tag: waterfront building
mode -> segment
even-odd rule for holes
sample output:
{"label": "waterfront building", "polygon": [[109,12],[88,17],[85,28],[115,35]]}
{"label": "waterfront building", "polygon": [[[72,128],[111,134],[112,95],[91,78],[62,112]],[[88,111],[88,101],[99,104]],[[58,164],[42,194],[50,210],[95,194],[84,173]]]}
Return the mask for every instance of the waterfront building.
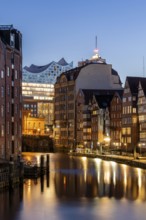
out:
{"label": "waterfront building", "polygon": [[94,149],[99,149],[100,144],[101,145],[107,149],[109,149],[110,145],[111,138],[110,135],[110,104],[112,99],[115,92],[113,91],[108,91],[100,92],[100,91],[96,94],[94,94],[92,102],[92,113],[91,120],[92,124],[91,128],[92,134],[92,144]]}
{"label": "waterfront building", "polygon": [[29,110],[23,110],[22,119],[22,134],[25,135],[45,135],[43,134],[47,133],[44,128],[45,122],[44,118],[41,118],[31,117],[31,111]]}
{"label": "waterfront building", "polygon": [[111,101],[110,106],[110,132],[111,144],[111,148],[116,149],[118,150],[121,146],[121,141],[122,125],[122,99],[123,91],[118,91],[117,93],[116,91]]}
{"label": "waterfront building", "polygon": [[76,132],[75,136],[76,138],[75,140],[77,147],[86,148],[84,149],[89,149],[91,145],[91,108],[91,103],[94,92],[96,92],[96,90],[91,90],[79,89],[78,93],[76,97],[76,123],[75,121],[76,128]]}
{"label": "waterfront building", "polygon": [[64,58],[63,58],[57,62],[53,61],[50,63],[46,65],[42,66],[38,66],[33,64],[29,67],[25,66],[23,69],[22,84],[23,106],[23,109],[30,109],[31,111],[31,116],[34,117],[45,118],[45,126],[50,128],[53,126],[54,116],[54,106],[53,102],[54,98],[54,83],[56,82],[56,78],[63,72],[69,70],[74,67],[73,66],[73,62],[69,63],[66,62]]}
{"label": "waterfront building", "polygon": [[22,93],[21,89],[22,73],[22,36],[20,32],[11,25],[1,25],[0,28],[0,98],[0,154],[0,158],[8,159],[12,156],[17,157],[21,152],[21,133],[22,127],[21,129],[22,111],[21,113],[22,105]]}
{"label": "waterfront building", "polygon": [[145,151],[146,147],[146,78],[142,78],[139,82],[138,91],[138,103],[137,101],[138,107],[138,113],[139,129],[139,141],[138,145],[140,154],[144,149]]}
{"label": "waterfront building", "polygon": [[108,136],[110,139],[110,103],[114,94],[117,91],[113,90],[90,90],[80,89],[77,95],[76,102],[76,144],[82,147],[90,149],[97,149],[101,144],[103,145],[107,144],[106,141]]}
{"label": "waterfront building", "polygon": [[127,76],[126,79],[123,93],[122,108],[122,148],[126,150],[127,151],[131,151],[136,150],[137,145],[138,147],[139,137],[139,131],[138,112],[138,107],[137,103],[138,97],[138,90],[139,82],[144,78],[140,77],[131,77]]}
{"label": "waterfront building", "polygon": [[76,140],[76,123],[75,125],[76,117],[76,97],[78,93],[79,89],[108,90],[122,90],[122,84],[119,76],[117,72],[113,69],[111,64],[108,64],[99,57],[98,59],[94,60],[91,59],[89,63],[65,72],[60,75],[57,79],[55,86],[55,101],[54,99],[55,106],[54,131],[55,147],[66,147],[71,148]]}

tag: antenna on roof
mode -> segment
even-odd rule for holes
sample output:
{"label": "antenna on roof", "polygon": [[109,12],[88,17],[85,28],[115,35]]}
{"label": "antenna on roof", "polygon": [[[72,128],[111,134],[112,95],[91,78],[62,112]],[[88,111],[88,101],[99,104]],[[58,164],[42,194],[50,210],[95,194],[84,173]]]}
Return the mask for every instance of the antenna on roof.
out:
{"label": "antenna on roof", "polygon": [[95,36],[95,47],[94,52],[98,59],[99,54],[98,56],[98,54],[97,41],[97,36]]}
{"label": "antenna on roof", "polygon": [[97,35],[95,38],[95,47],[97,50]]}
{"label": "antenna on roof", "polygon": [[144,56],[143,57],[143,77],[145,77],[145,67]]}

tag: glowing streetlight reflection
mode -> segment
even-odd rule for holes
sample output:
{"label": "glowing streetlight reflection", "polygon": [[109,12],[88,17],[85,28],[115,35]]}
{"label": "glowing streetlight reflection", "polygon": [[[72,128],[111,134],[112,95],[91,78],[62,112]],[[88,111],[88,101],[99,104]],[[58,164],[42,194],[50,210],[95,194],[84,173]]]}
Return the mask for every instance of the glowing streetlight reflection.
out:
{"label": "glowing streetlight reflection", "polygon": [[80,158],[82,159],[83,165],[84,179],[85,183],[87,179],[87,158],[85,157]]}

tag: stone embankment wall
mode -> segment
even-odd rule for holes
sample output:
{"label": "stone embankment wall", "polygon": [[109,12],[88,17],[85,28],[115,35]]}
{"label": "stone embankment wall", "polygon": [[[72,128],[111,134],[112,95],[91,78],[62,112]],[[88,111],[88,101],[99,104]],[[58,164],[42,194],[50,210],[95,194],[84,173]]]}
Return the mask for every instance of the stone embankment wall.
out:
{"label": "stone embankment wall", "polygon": [[124,164],[135,167],[139,168],[146,169],[146,158],[135,159],[132,157],[121,156],[111,155],[106,155],[94,154],[90,154],[74,153],[70,153],[70,155],[79,156],[85,156],[91,158],[99,158],[103,160],[110,161],[114,161],[118,163]]}
{"label": "stone embankment wall", "polygon": [[9,186],[9,166],[0,165],[0,189],[4,188],[8,188]]}
{"label": "stone embankment wall", "polygon": [[12,189],[17,185],[23,183],[23,175],[24,177],[23,168],[23,162],[19,161],[15,162],[11,161],[8,163],[4,163],[0,164],[0,189],[2,189],[7,188]]}

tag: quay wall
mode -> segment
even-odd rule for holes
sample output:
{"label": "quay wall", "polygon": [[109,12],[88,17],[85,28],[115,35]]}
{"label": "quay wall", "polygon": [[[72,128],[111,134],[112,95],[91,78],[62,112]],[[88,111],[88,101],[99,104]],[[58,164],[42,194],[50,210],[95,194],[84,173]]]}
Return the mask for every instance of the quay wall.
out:
{"label": "quay wall", "polygon": [[135,167],[139,168],[146,169],[146,158],[136,159],[135,160],[132,156],[130,157],[125,156],[111,155],[94,154],[90,153],[88,154],[80,153],[72,152],[74,153],[69,153],[70,155],[77,156],[83,156],[91,158],[99,158],[103,160],[110,161],[114,161],[118,163],[124,164]]}
{"label": "quay wall", "polygon": [[0,166],[0,190],[6,188],[6,189],[10,188],[8,189],[12,189],[17,185],[23,183],[23,175],[24,177],[23,168],[23,163],[19,162],[20,163],[11,161],[8,163],[1,163]]}

